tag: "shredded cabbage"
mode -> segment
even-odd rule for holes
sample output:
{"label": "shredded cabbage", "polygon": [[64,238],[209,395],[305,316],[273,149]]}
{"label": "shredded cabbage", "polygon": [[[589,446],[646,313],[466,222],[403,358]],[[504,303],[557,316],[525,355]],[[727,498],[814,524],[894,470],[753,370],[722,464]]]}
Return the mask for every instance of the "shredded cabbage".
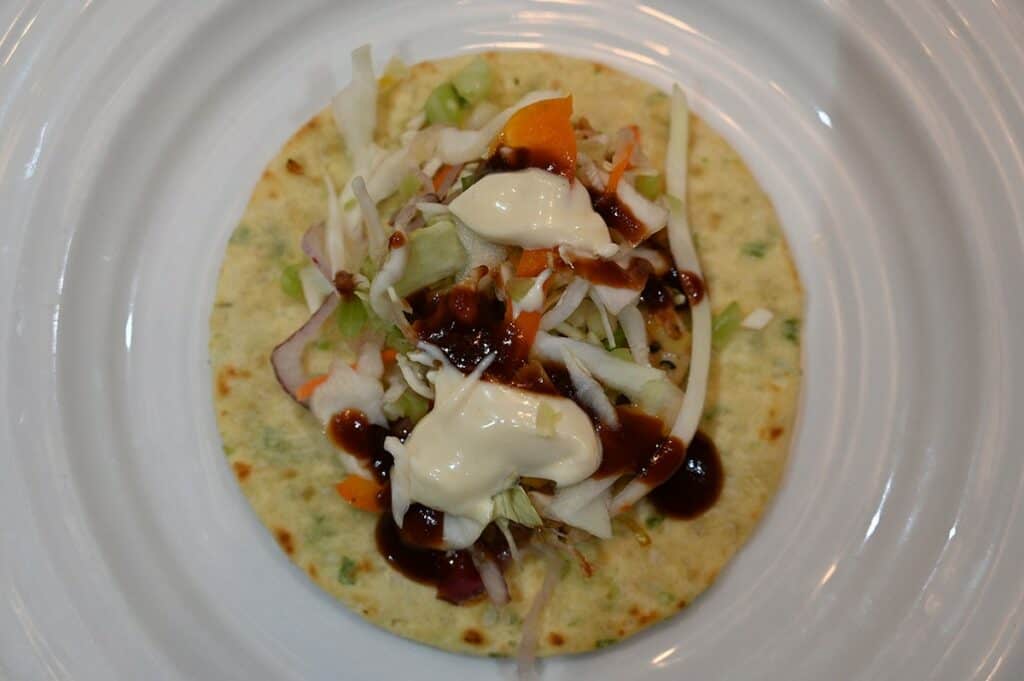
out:
{"label": "shredded cabbage", "polygon": [[380,262],[387,250],[387,243],[388,237],[380,220],[375,203],[368,193],[363,177],[355,176],[351,183],[353,193],[359,204],[365,226],[366,237],[369,248],[369,255],[376,262]]}
{"label": "shredded cabbage", "polygon": [[[659,401],[668,402],[671,394],[678,394],[679,390],[661,370],[648,366],[644,366],[617,358],[599,347],[581,341],[556,336],[540,331],[536,336],[533,347],[534,354],[544,361],[562,362],[562,349],[567,348],[589,370],[592,375],[604,385],[623,393],[646,409],[643,401],[650,398],[648,383],[660,386]],[[650,409],[651,413],[661,413]]]}
{"label": "shredded cabbage", "polygon": [[649,365],[649,348],[645,320],[636,305],[627,305],[619,311],[618,319],[635,362],[641,365]]}
{"label": "shredded cabbage", "polygon": [[523,311],[528,312],[536,312],[543,308],[545,299],[544,292],[544,286],[546,282],[552,274],[552,270],[546,268],[542,273],[535,278],[529,288],[519,301],[514,304],[515,312]]}
{"label": "shredded cabbage", "polygon": [[612,533],[608,509],[609,489],[618,480],[614,475],[603,478],[589,478],[577,484],[557,490],[551,501],[545,509],[545,515],[588,532],[600,538],[610,538]]}
{"label": "shredded cabbage", "polygon": [[462,130],[450,127],[442,129],[438,142],[438,156],[446,163],[452,165],[469,162],[483,158],[495,137],[499,134],[511,117],[519,110],[538,101],[562,97],[562,93],[551,91],[538,91],[527,94],[515,104],[495,116],[479,130]]}
{"label": "shredded cabbage", "polygon": [[598,312],[602,329],[603,329],[605,341],[607,342],[609,348],[615,347],[614,332],[611,325],[608,313],[603,303],[591,287],[589,296]]}
{"label": "shredded cabbage", "polygon": [[389,290],[402,278],[408,259],[409,248],[407,244],[400,247],[387,251],[387,256],[380,270],[372,281],[369,294],[369,302],[375,314],[382,319],[398,324],[406,320],[397,305],[390,299]]}
{"label": "shredded cabbage", "polygon": [[404,445],[397,437],[387,436],[384,442],[384,448],[393,456],[393,465],[389,475],[391,491],[391,505],[393,518],[397,526],[401,528],[404,522],[404,517],[412,502],[410,494],[411,481],[410,476],[408,454]]}
{"label": "shredded cabbage", "polygon": [[[324,424],[328,423],[335,413],[351,408],[361,410],[373,424],[387,427],[387,420],[383,411],[384,391],[380,378],[368,372],[358,371],[342,360],[336,360],[332,365],[327,380],[315,390],[309,402],[312,413]],[[369,478],[369,473],[360,466],[358,470],[349,470]],[[376,351],[379,358],[379,346]]]}
{"label": "shredded cabbage", "polygon": [[412,363],[405,355],[399,354],[396,358],[399,369],[409,388],[419,395],[427,399],[434,399],[434,394],[433,388],[421,377],[419,372],[412,365]]}
{"label": "shredded cabbage", "polygon": [[483,531],[485,526],[473,519],[445,512],[443,527],[443,541],[446,548],[451,549],[459,549],[472,546]]}
{"label": "shredded cabbage", "polygon": [[352,81],[332,99],[332,110],[336,124],[345,142],[346,148],[351,156],[354,166],[361,171],[368,168],[373,154],[373,139],[377,116],[376,106],[378,85],[374,75],[371,50],[370,45],[363,45],[352,52]]}
{"label": "shredded cabbage", "polygon": [[[702,276],[702,272],[690,232],[685,206],[687,157],[689,134],[689,112],[685,96],[679,85],[674,85],[672,97],[669,140],[666,161],[666,186],[669,206],[668,231],[670,247],[676,265]],[[692,354],[684,397],[671,433],[689,445],[698,427],[706,396],[712,338],[710,300],[706,294],[697,305],[691,305],[692,327]],[[615,496],[612,502],[612,512],[616,513],[640,500],[652,489],[643,481],[633,480]]]}
{"label": "shredded cabbage", "polygon": [[595,412],[602,422],[617,428],[619,424],[618,416],[615,409],[601,385],[596,381],[587,369],[573,353],[570,348],[563,346],[561,350],[563,363],[568,371],[573,385],[580,400]]}
{"label": "shredded cabbage", "polygon": [[543,330],[548,330],[557,327],[567,320],[579,306],[586,296],[589,289],[589,283],[584,279],[576,277],[572,280],[562,292],[561,296],[555,305],[542,316],[539,327]]}
{"label": "shredded cabbage", "polygon": [[599,284],[592,287],[592,292],[607,310],[607,312],[613,315],[618,315],[623,308],[636,302],[642,293],[642,289],[637,289],[614,287]]}
{"label": "shredded cabbage", "polygon": [[[672,96],[669,143],[666,159],[666,188],[671,197],[668,224],[668,233],[671,251],[677,266],[703,277],[702,270],[691,236],[686,211],[686,176],[689,135],[689,111],[685,95],[679,85],[674,85]],[[692,325],[692,354],[683,403],[671,432],[688,445],[697,429],[705,402],[711,350],[711,315],[709,295],[705,294],[697,305],[691,305]]]}
{"label": "shredded cabbage", "polygon": [[332,283],[326,280],[318,268],[313,265],[308,265],[298,272],[304,299],[311,314],[315,313],[329,294],[335,290]]}
{"label": "shredded cabbage", "polygon": [[508,248],[489,241],[480,236],[452,215],[456,228],[456,233],[467,255],[466,264],[460,278],[464,278],[468,272],[482,265],[487,267],[491,271],[497,270],[508,258]]}
{"label": "shredded cabbage", "polygon": [[645,229],[642,239],[646,239],[664,228],[667,222],[668,212],[661,206],[644,197],[629,183],[621,181],[616,188],[616,193],[619,199],[640,222],[644,225]]}

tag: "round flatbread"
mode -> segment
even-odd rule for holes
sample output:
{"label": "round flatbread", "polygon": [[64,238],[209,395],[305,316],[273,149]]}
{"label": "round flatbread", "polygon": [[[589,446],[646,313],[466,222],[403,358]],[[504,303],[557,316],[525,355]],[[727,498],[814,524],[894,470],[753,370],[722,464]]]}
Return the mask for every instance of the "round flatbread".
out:
{"label": "round flatbread", "polygon": [[[438,599],[434,588],[410,580],[384,563],[373,539],[376,515],[350,507],[334,489],[345,473],[319,422],[285,393],[277,382],[269,360],[271,351],[310,316],[305,305],[281,291],[282,269],[305,260],[299,241],[309,225],[326,218],[325,175],[342,188],[352,170],[330,111],[323,110],[296,132],[264,170],[242,219],[228,242],[210,321],[214,403],[226,458],[256,513],[291,560],[316,584],[370,621],[401,636],[444,649],[470,654],[515,655],[525,616],[544,577],[545,561],[532,555],[507,573],[512,602],[500,609],[485,601],[456,606]],[[712,357],[709,393],[701,428],[717,445],[724,470],[724,485],[716,505],[693,521],[664,518],[645,501],[613,522],[614,538],[590,541],[580,548],[584,560],[565,561],[552,598],[544,611],[538,654],[578,653],[609,645],[683,609],[708,587],[751,532],[777,488],[784,469],[801,385],[800,332],[803,304],[801,285],[772,204],[735,150],[701,120],[691,116],[688,193],[689,217],[715,315],[735,301],[744,316],[761,307],[771,311],[771,321],[760,330],[740,329]],[[575,116],[585,116],[595,129],[610,131],[636,123],[651,164],[663,169],[669,117],[669,97],[650,84],[600,64],[542,52],[497,52],[484,54],[497,77],[491,99],[503,108],[536,89],[559,89],[572,94]],[[434,87],[462,68],[471,57],[460,57],[389,70],[379,83],[377,139],[384,146],[393,145]]]}

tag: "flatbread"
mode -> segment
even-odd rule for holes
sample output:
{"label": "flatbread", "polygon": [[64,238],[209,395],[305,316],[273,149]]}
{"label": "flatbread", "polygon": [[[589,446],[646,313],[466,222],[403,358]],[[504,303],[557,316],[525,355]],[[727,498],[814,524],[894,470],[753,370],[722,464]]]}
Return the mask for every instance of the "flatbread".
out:
{"label": "flatbread", "polygon": [[[353,509],[333,489],[345,473],[317,420],[280,389],[268,360],[272,349],[308,318],[306,306],[284,294],[278,282],[284,266],[305,261],[299,240],[309,225],[326,217],[325,174],[340,188],[352,172],[330,112],[324,109],[296,132],[267,166],[226,249],[210,323],[214,405],[226,457],[254,510],[295,565],[327,592],[370,621],[401,636],[452,651],[481,655],[514,655],[526,613],[543,579],[544,561],[533,556],[507,573],[512,603],[500,609],[487,602],[456,606],[437,599],[434,588],[410,580],[385,564],[373,541],[376,515]],[[745,314],[763,306],[775,314],[761,331],[741,330],[712,359],[709,395],[701,428],[716,442],[724,468],[724,486],[717,504],[696,520],[663,519],[646,501],[613,523],[615,536],[607,541],[594,540],[581,550],[593,571],[588,577],[578,561],[566,561],[544,616],[538,654],[579,653],[612,644],[686,607],[709,586],[751,532],[780,483],[790,442],[801,379],[799,334],[803,308],[802,289],[773,206],[736,152],[702,120],[692,117],[689,156],[688,211],[715,314],[736,300]],[[573,94],[575,115],[585,115],[595,129],[612,132],[633,122],[641,128],[644,149],[654,166],[662,168],[668,132],[669,98],[654,86],[598,63],[540,52],[497,52],[484,55],[498,76],[492,100],[504,107],[534,89],[561,89]],[[428,92],[467,63],[469,56],[419,64],[381,79],[377,136],[380,143],[393,146],[410,118],[421,111]]]}

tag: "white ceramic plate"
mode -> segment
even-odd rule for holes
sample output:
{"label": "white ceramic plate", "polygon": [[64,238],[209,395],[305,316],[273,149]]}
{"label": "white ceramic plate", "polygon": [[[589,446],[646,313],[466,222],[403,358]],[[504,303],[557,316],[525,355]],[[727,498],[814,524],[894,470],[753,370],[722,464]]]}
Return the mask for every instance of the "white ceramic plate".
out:
{"label": "white ceramic plate", "polygon": [[15,679],[176,679],[501,678],[511,665],[444,654],[379,632],[325,596],[287,562],[251,513],[223,461],[212,416],[206,350],[207,318],[222,248],[262,167],[285,138],[347,81],[349,50],[370,41],[380,63],[394,52],[411,61],[467,50],[548,48],[607,61],[665,86],[677,78],[693,93],[694,107],[739,148],[776,202],[807,288],[806,387],[799,436],[782,491],[758,531],[710,591],[680,616],[611,650],[545,665],[545,678],[754,679],[1019,679],[1024,677],[1024,457],[1024,363],[1014,352],[1024,348],[1024,49],[1024,12],[1011,0],[716,2],[628,4],[585,0],[209,2],[6,2],[0,10],[0,477],[0,675]]}

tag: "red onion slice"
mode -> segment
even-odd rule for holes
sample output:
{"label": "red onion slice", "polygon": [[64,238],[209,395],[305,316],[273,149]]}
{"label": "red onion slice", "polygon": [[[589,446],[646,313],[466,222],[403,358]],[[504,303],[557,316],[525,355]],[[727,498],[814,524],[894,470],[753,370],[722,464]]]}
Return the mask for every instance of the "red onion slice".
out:
{"label": "red onion slice", "polygon": [[325,225],[322,221],[310,227],[303,236],[301,243],[302,250],[313,262],[328,281],[333,281],[333,272],[326,256],[325,239]]}
{"label": "red onion slice", "polygon": [[304,350],[309,343],[316,339],[324,323],[334,311],[339,302],[339,295],[333,291],[324,301],[314,314],[297,330],[273,350],[270,359],[277,379],[288,394],[303,406],[307,403],[297,398],[297,390],[310,379],[305,370],[302,360]]}

